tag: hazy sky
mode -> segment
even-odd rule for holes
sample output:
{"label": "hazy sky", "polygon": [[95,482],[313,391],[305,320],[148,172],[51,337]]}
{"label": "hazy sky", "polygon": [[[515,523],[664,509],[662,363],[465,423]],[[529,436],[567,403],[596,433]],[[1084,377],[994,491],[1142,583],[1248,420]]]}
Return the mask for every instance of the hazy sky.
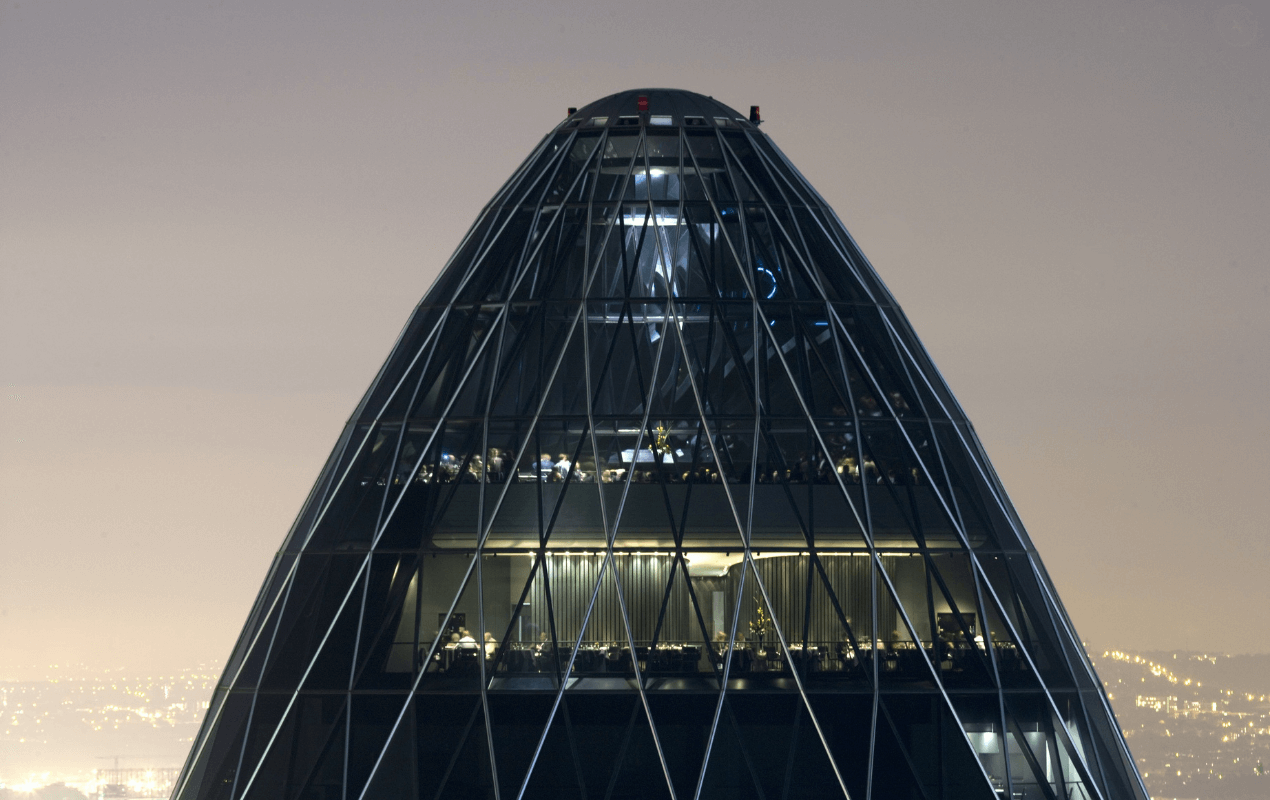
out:
{"label": "hazy sky", "polygon": [[621,89],[663,85],[708,93],[739,109],[761,104],[769,134],[836,209],[901,303],[976,426],[1083,637],[1097,646],[1265,651],[1270,576],[1270,3],[1020,2],[647,2],[177,2],[6,0],[0,8],[0,658],[0,678],[45,672],[50,663],[155,670],[226,657],[275,551],[337,435],[411,310],[487,199],[566,109]]}

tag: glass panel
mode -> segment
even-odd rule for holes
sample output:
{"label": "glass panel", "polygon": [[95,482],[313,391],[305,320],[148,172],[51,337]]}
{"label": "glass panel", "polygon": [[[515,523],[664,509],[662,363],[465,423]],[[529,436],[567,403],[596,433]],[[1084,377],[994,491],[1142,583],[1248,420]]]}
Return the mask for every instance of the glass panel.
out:
{"label": "glass panel", "polygon": [[[346,636],[350,623],[355,630],[357,609],[360,599],[352,600],[353,589],[365,558],[364,554],[347,554],[333,555],[314,554],[301,556],[295,579],[281,611],[280,622],[267,647],[257,647],[249,658],[244,673],[263,674],[259,685],[264,690],[289,692],[297,690],[301,678],[319,651],[319,646],[330,630],[338,629],[336,636]],[[343,668],[344,684],[341,688],[347,688],[349,662],[347,653]],[[326,680],[329,675],[315,676],[314,680]],[[257,673],[262,662],[264,673]],[[341,616],[341,624],[337,624],[337,613]],[[341,615],[341,608],[350,609]]]}
{"label": "glass panel", "polygon": [[233,692],[228,694],[215,730],[210,732],[200,751],[196,751],[197,757],[187,768],[189,776],[177,798],[195,800],[228,800],[236,775],[252,701],[252,692]]}
{"label": "glass panel", "polygon": [[297,797],[321,766],[328,753],[336,752],[341,762],[343,758],[343,716],[345,697],[337,695],[318,695],[303,693],[297,697],[273,745],[264,759],[258,774],[245,798],[286,798]]}
{"label": "glass panel", "polygon": [[710,751],[704,777],[702,796],[736,798],[760,798],[764,796],[759,774],[746,743],[741,738],[732,713],[724,713],[719,720]]}
{"label": "glass panel", "polygon": [[[867,797],[874,701],[871,693],[853,693],[820,693],[809,696],[810,704],[828,747],[828,751],[851,797]],[[809,721],[804,721],[798,735],[798,753],[817,758],[816,747],[825,750]]]}
{"label": "glass panel", "polygon": [[647,699],[670,777],[678,797],[692,797],[697,785],[704,760],[706,744],[717,701],[717,695],[687,694],[653,694]]}
{"label": "glass panel", "polygon": [[560,685],[556,678],[561,666],[557,664],[556,629],[553,611],[560,595],[554,592],[548,597],[549,587],[559,592],[560,586],[551,587],[542,556],[526,553],[485,556],[482,576],[486,621],[482,636],[490,691],[517,690],[553,690]]}
{"label": "glass panel", "polygon": [[[351,703],[347,763],[345,780],[351,794],[366,785],[376,761],[389,743],[389,735],[397,719],[410,699],[410,695],[361,693],[351,696]],[[409,776],[413,771],[411,762],[398,762],[391,766],[390,770],[404,777]],[[393,753],[399,758],[409,753],[408,747],[398,746]]]}
{"label": "glass panel", "polygon": [[[482,707],[479,697],[443,697],[420,699],[419,726],[419,742],[422,779],[420,788],[430,788],[434,781],[438,787],[431,796],[448,800],[467,800],[473,797],[494,797],[494,780]],[[460,713],[448,718],[444,714],[449,707]],[[448,750],[452,753],[447,760],[444,756]]]}
{"label": "glass panel", "polygon": [[[580,742],[581,736],[573,720],[570,705],[566,702],[561,702],[525,787],[524,797],[549,799],[587,796],[587,777],[598,778],[593,774],[597,765],[586,764]],[[508,796],[517,796],[509,791],[507,757],[499,761],[500,775],[503,781],[503,793]],[[531,723],[534,717],[524,712],[533,710],[526,709],[517,713]],[[611,752],[605,760],[611,761]],[[514,748],[520,749],[519,742]],[[519,790],[519,784],[514,789]]]}
{"label": "glass panel", "polygon": [[565,701],[576,726],[580,758],[587,767],[587,784],[595,796],[642,798],[669,800],[670,794],[656,743],[643,706],[635,693],[608,692],[588,695],[566,695]]}
{"label": "glass panel", "polygon": [[[932,660],[936,652],[931,633],[931,618],[925,578],[925,565],[921,555],[881,555],[882,568],[894,588],[895,596],[882,579],[882,574],[878,575],[877,596],[879,628],[878,645],[878,673],[880,683],[884,686],[895,684],[914,684],[933,685]],[[883,627],[883,620],[892,627]]]}
{"label": "glass panel", "polygon": [[[490,728],[502,796],[515,797],[525,780],[532,759],[549,721],[554,701],[554,691],[534,694],[513,694],[495,693],[488,696]],[[546,737],[552,746],[544,749],[535,768],[563,782],[572,777],[576,784],[576,770],[571,769],[567,739],[564,747],[557,746],[561,735]]]}

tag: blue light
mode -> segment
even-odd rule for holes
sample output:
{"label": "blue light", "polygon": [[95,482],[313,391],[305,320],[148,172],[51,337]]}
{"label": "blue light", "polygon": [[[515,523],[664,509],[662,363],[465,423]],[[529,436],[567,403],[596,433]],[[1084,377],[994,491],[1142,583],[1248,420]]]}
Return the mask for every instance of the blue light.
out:
{"label": "blue light", "polygon": [[765,273],[772,280],[772,290],[766,295],[766,299],[772,299],[776,293],[777,287],[776,279],[773,272],[760,264],[758,268],[760,271]]}

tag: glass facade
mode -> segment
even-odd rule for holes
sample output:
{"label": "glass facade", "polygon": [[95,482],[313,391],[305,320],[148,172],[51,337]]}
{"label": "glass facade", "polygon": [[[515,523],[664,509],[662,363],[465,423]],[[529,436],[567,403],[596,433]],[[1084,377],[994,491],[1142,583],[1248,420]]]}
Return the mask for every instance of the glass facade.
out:
{"label": "glass facade", "polygon": [[1104,693],[1037,555],[971,427],[897,305],[836,216],[764,133],[733,109],[688,91],[644,90],[616,94],[579,110],[550,132],[486,207],[414,314],[345,430],[276,559],[227,666],[174,796],[191,800],[273,798],[910,798],[1147,799]]}

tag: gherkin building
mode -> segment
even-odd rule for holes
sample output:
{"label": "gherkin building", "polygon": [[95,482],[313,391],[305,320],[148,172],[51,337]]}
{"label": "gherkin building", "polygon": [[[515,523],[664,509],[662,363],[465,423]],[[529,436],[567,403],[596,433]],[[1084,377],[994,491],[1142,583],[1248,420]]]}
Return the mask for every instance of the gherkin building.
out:
{"label": "gherkin building", "polygon": [[969,422],[891,295],[826,202],[759,127],[759,118],[687,91],[647,89],[619,93],[574,110],[545,137],[486,206],[413,314],[344,430],[274,561],[221,678],[172,797],[182,800],[480,798],[764,798],[1113,800],[1148,797],[1097,676],[1037,554]]}

